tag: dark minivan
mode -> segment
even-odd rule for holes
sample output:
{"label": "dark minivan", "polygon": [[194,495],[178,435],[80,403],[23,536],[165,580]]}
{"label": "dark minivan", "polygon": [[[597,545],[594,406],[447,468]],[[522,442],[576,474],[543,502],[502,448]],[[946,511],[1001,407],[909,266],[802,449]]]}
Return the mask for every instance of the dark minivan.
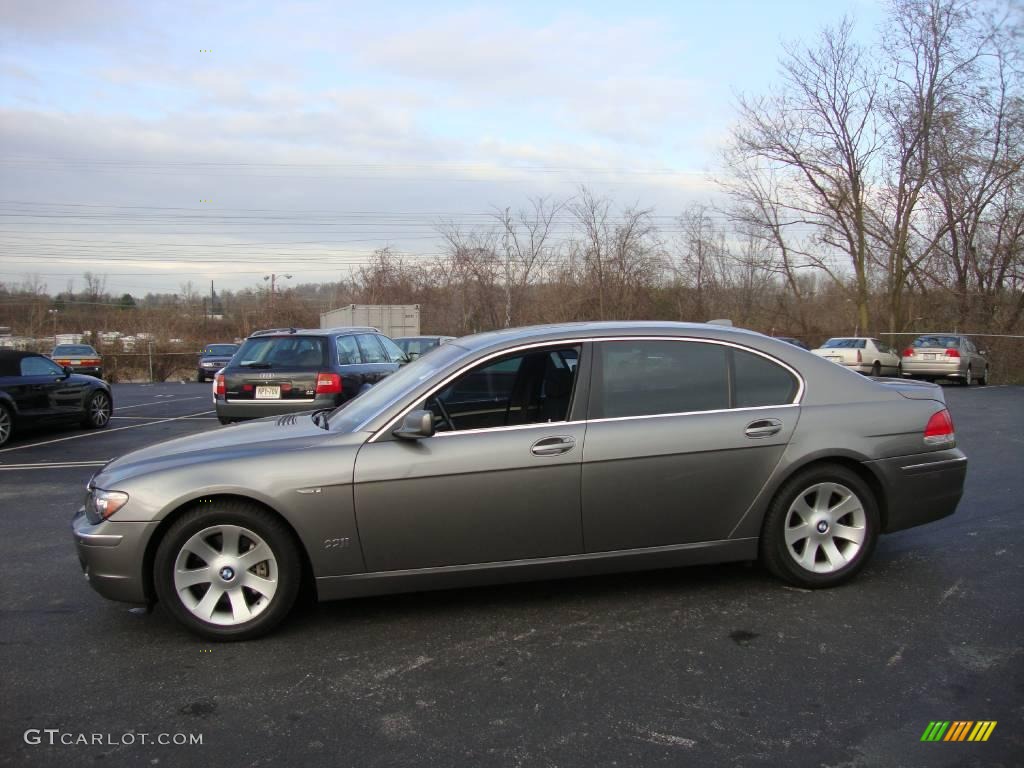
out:
{"label": "dark minivan", "polygon": [[257,331],[248,338],[224,369],[215,375],[214,402],[218,419],[224,424],[240,420],[326,408],[332,409],[346,402],[396,370],[407,361],[405,354],[387,337],[372,327],[346,327],[329,329],[306,329],[284,328]]}

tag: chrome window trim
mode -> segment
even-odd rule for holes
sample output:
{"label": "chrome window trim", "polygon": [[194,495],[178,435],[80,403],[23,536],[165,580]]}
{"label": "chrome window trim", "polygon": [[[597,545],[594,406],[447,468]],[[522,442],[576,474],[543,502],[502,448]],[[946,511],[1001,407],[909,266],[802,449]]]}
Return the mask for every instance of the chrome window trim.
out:
{"label": "chrome window trim", "polygon": [[[783,361],[759,350],[729,341],[688,336],[639,336],[615,336],[560,339],[531,342],[493,352],[461,368],[448,376],[438,385],[430,390],[422,397],[400,410],[397,416],[388,422],[370,437],[367,443],[374,443],[383,435],[389,432],[415,408],[416,404],[431,397],[465,372],[494,358],[530,349],[555,346],[618,341],[669,341],[705,343],[721,345],[758,355],[783,368],[796,378],[798,385],[797,391],[790,403],[774,405],[634,416],[600,418],[588,420],[548,422],[436,433],[435,436],[488,433],[496,431],[508,431],[518,429],[582,423],[596,423],[634,419],[662,418],[695,414],[737,412],[799,406],[805,392],[805,381],[798,371]],[[360,424],[353,432],[362,431],[380,412]],[[401,397],[396,399],[385,408],[391,408]]]}

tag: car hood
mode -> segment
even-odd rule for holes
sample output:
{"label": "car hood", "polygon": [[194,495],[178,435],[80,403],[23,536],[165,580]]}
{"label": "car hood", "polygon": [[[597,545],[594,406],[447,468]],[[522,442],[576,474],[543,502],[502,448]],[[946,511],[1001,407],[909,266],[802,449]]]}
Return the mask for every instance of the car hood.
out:
{"label": "car hood", "polygon": [[326,431],[312,422],[309,412],[273,417],[219,428],[212,431],[168,440],[126,454],[109,462],[94,478],[95,486],[111,489],[118,483],[135,476],[191,464],[202,464],[217,460],[303,449],[324,440],[338,438],[337,434]]}

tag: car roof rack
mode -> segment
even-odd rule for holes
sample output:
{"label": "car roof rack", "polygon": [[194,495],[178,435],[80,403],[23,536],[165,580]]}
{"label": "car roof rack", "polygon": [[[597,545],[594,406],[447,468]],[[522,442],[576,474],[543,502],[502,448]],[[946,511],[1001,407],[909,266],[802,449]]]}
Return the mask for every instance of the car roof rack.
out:
{"label": "car roof rack", "polygon": [[324,332],[328,333],[345,332],[365,332],[382,333],[377,327],[363,326],[340,326],[328,329],[324,329]]}
{"label": "car roof rack", "polygon": [[250,334],[251,337],[260,336],[276,333],[286,333],[295,334],[298,330],[294,327],[289,327],[287,328],[275,328],[258,330]]}

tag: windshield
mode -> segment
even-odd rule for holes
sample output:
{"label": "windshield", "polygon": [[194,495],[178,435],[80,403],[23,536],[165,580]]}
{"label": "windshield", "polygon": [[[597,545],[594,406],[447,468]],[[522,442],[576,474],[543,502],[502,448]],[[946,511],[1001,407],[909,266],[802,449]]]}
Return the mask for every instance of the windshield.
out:
{"label": "windshield", "polygon": [[959,338],[952,336],[941,336],[931,335],[929,336],[922,336],[913,341],[912,346],[916,348],[925,347],[955,349],[959,347]]}
{"label": "windshield", "polygon": [[840,348],[861,349],[865,348],[865,339],[847,338],[833,338],[825,342],[822,346],[822,348]]}
{"label": "windshield", "polygon": [[440,340],[436,338],[408,338],[395,340],[395,342],[405,353],[411,357],[421,356],[440,344]]}
{"label": "windshield", "polygon": [[428,356],[422,357],[406,365],[365,392],[350,400],[332,412],[328,419],[328,428],[335,431],[352,432],[386,408],[401,399],[403,395],[448,366],[452,362],[465,355],[467,350],[453,344],[445,344]]}
{"label": "windshield", "polygon": [[95,355],[96,353],[94,349],[90,346],[84,345],[60,345],[54,348],[53,353],[55,355]]}
{"label": "windshield", "polygon": [[201,351],[201,355],[206,356],[231,356],[238,350],[238,345],[230,344],[214,344],[206,347]]}

